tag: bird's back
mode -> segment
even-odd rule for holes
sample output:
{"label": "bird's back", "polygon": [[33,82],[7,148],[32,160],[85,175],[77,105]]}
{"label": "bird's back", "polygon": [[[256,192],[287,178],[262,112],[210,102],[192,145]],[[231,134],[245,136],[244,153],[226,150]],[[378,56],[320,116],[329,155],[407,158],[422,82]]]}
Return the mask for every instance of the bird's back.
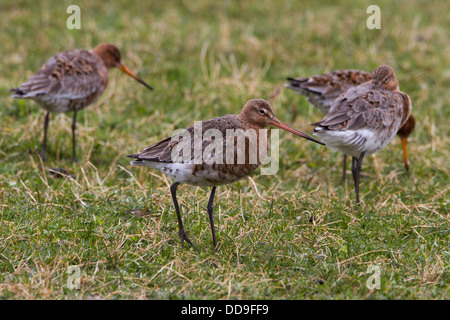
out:
{"label": "bird's back", "polygon": [[368,154],[372,154],[385,147],[393,138],[402,125],[404,124],[409,116],[411,108],[410,98],[402,92],[381,89],[373,87],[371,82],[367,82],[357,87],[351,88],[335,100],[329,112],[322,121],[312,124],[317,127],[314,129],[315,135],[319,136],[326,145],[332,149],[336,149],[354,157],[359,157],[360,152],[364,151]]}
{"label": "bird's back", "polygon": [[106,88],[108,81],[108,70],[99,56],[92,51],[84,50],[72,50],[61,52],[52,57],[42,66],[40,70],[31,76],[29,80],[22,84],[17,88],[10,90],[15,93],[11,96],[14,98],[27,98],[35,100],[44,109],[51,112],[67,112],[84,108],[95,101],[103,92]]}
{"label": "bird's back", "polygon": [[328,73],[314,76],[307,78],[286,78],[290,83],[285,86],[307,97],[309,101],[323,113],[328,113],[332,104],[336,98],[350,88],[357,86],[371,79],[371,74],[363,71],[355,70],[339,70]]}

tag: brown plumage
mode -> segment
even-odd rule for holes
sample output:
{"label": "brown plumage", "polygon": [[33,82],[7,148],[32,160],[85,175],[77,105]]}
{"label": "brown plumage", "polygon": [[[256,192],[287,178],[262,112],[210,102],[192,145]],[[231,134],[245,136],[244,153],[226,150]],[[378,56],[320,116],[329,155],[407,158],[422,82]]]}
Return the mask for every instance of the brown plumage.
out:
{"label": "brown plumage", "polygon": [[[371,80],[372,76],[370,73],[358,70],[338,70],[326,74],[318,75],[307,78],[286,78],[290,83],[285,86],[307,97],[308,101],[319,109],[322,113],[327,114],[334,101],[337,97],[351,88]],[[407,121],[397,134],[401,139],[404,159],[404,163],[407,173],[409,170],[409,165],[407,155],[407,137],[413,132],[415,124],[415,119],[411,113]],[[346,164],[346,155],[344,155],[343,178],[345,182]]]}
{"label": "brown plumage", "polygon": [[315,76],[307,78],[286,78],[290,83],[285,85],[285,86],[307,97],[310,103],[317,107],[322,113],[327,114],[334,100],[341,94],[350,88],[371,80],[371,74],[363,71],[353,70],[338,70],[330,73]]}
{"label": "brown plumage", "polygon": [[[268,135],[259,131],[269,126],[273,125],[306,139],[322,144],[313,138],[288,126],[276,118],[270,105],[267,101],[260,99],[247,101],[240,115],[228,115],[200,122],[178,133],[172,137],[161,141],[145,149],[138,154],[127,156],[135,159],[131,164],[151,167],[157,169],[166,174],[175,181],[170,188],[179,224],[179,236],[183,248],[185,240],[192,245],[184,230],[176,195],[176,187],[183,182],[191,185],[213,187],[207,208],[210,220],[214,249],[217,246],[213,218],[213,200],[215,192],[217,186],[234,182],[250,175],[261,163],[258,147],[269,146]],[[227,157],[230,147],[233,153]],[[244,155],[243,159],[239,160],[239,154]],[[239,134],[233,137],[234,132]]]}
{"label": "brown plumage", "polygon": [[50,113],[74,112],[72,125],[73,153],[73,160],[76,160],[75,143],[76,115],[78,111],[85,108],[96,101],[106,89],[108,82],[109,69],[115,67],[120,69],[148,88],[153,89],[122,64],[120,50],[112,44],[101,43],[94,50],[73,50],[61,52],[50,58],[41,68],[38,72],[31,76],[29,80],[22,84],[17,88],[12,89],[12,98],[23,98],[35,100],[46,112],[44,124],[44,136],[41,157],[45,160],[47,131]]}
{"label": "brown plumage", "polygon": [[410,116],[411,110],[411,102],[409,96],[399,90],[398,81],[393,70],[388,66],[379,66],[374,70],[371,80],[360,85],[349,89],[334,101],[329,112],[322,121],[314,123],[315,127],[314,131],[329,148],[340,151],[347,155],[352,156],[352,172],[354,180],[356,193],[356,203],[359,203],[359,174],[364,156],[372,154],[385,147],[393,138]]}

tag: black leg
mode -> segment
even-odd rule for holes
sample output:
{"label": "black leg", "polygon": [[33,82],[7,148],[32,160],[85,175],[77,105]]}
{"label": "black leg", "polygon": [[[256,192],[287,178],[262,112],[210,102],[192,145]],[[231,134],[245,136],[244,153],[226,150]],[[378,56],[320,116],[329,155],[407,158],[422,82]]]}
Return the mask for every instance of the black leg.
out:
{"label": "black leg", "polygon": [[41,157],[43,161],[46,161],[46,149],[47,133],[49,121],[50,116],[50,112],[47,112],[45,116],[44,125],[44,131],[43,144],[41,153]]}
{"label": "black leg", "polygon": [[352,173],[355,187],[356,199],[356,205],[360,204],[359,190],[360,170],[361,172],[362,162],[366,152],[362,152],[359,158],[353,157],[352,158]]}
{"label": "black leg", "polygon": [[217,248],[217,245],[215,233],[214,219],[213,214],[213,204],[216,188],[215,185],[212,189],[210,197],[208,202],[207,209],[210,221],[212,235],[213,241],[214,250],[218,249]]}
{"label": "black leg", "polygon": [[194,247],[192,243],[188,237],[187,236],[184,229],[180,211],[178,203],[176,196],[176,190],[178,186],[181,183],[175,182],[176,183],[172,184],[170,188],[177,216],[179,227],[179,236],[181,240],[181,245],[183,250],[184,246],[184,241],[185,241]]}
{"label": "black leg", "polygon": [[357,181],[356,177],[357,173],[356,163],[357,159],[356,157],[352,157],[352,174],[355,188],[356,198],[357,199],[356,201],[358,204],[359,196],[356,190],[357,186]]}
{"label": "black leg", "polygon": [[347,160],[347,156],[348,155],[344,154],[343,161],[343,167],[342,178],[341,183],[344,184],[346,180],[346,174]]}
{"label": "black leg", "polygon": [[74,110],[72,126],[72,147],[73,151],[72,160],[74,162],[78,162],[76,155],[76,139],[75,135],[76,127],[76,120],[77,112],[78,111]]}

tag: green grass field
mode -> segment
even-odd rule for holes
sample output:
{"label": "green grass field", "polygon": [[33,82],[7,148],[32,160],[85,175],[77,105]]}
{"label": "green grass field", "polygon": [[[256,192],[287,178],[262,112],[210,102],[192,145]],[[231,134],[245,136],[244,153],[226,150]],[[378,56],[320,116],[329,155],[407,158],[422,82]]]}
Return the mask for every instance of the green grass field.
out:
{"label": "green grass field", "polygon": [[[381,30],[369,30],[366,26],[368,1],[248,1],[116,1],[110,2],[76,1],[81,9],[81,30],[69,30],[66,26],[68,1],[40,1],[2,0],[0,6],[0,131],[0,299],[449,299],[449,259],[449,188],[450,48],[448,4],[443,1],[381,1]],[[363,162],[361,190],[362,203],[359,211],[354,210],[354,190],[349,167],[346,185],[339,184],[343,155],[281,131],[280,169],[277,175],[261,176],[258,169],[250,179],[219,187],[214,205],[219,251],[214,253],[206,208],[210,189],[181,185],[178,191],[186,232],[200,250],[180,249],[176,216],[169,190],[170,181],[158,171],[130,166],[127,156],[171,135],[173,129],[189,127],[194,121],[239,112],[246,101],[255,98],[269,99],[279,119],[311,135],[311,124],[323,116],[302,97],[283,87],[285,77],[308,76],[343,68],[371,70],[382,63],[394,67],[402,90],[411,96],[417,124],[409,145],[411,175],[405,174],[399,138],[395,138],[387,147]],[[9,89],[20,85],[55,53],[72,48],[92,48],[101,42],[115,43],[122,51],[123,62],[156,89],[151,92],[117,70],[111,70],[109,86],[101,98],[78,115],[78,163],[71,163],[71,114],[51,115],[47,159],[43,171],[39,156],[42,139],[44,114],[35,102],[10,99]],[[69,289],[69,266],[78,266],[81,273],[81,289]],[[369,289],[367,283],[375,273],[368,272],[371,265],[379,267],[380,288]],[[65,168],[75,179],[56,177],[48,172],[50,168]]]}

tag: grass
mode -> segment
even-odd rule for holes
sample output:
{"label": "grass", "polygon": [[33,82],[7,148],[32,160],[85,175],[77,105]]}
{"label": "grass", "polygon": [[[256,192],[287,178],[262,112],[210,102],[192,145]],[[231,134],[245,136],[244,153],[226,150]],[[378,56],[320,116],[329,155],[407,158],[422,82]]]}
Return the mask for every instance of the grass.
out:
{"label": "grass", "polygon": [[[6,0],[0,3],[1,50],[0,95],[0,299],[427,299],[449,299],[449,107],[450,64],[447,4],[439,1],[394,2],[381,0],[382,30],[366,29],[368,1],[350,1],[340,5],[332,1],[160,1],[144,2],[116,1],[103,4],[80,0],[82,30],[66,29],[68,2]],[[400,142],[397,138],[384,149],[364,161],[361,189],[362,205],[359,211],[353,209],[354,192],[350,176],[345,185],[339,185],[342,155],[281,132],[280,169],[276,176],[261,176],[258,169],[250,179],[217,188],[215,214],[219,251],[214,254],[206,209],[209,190],[182,184],[178,191],[187,233],[200,250],[181,249],[177,233],[177,224],[166,177],[150,169],[130,167],[127,156],[170,135],[174,129],[190,126],[195,121],[238,112],[250,98],[270,99],[278,118],[298,129],[311,133],[310,124],[323,116],[302,97],[282,88],[286,76],[306,76],[344,68],[372,70],[379,64],[390,64],[396,71],[402,90],[410,95],[418,123],[409,143],[412,173],[408,176],[403,169]],[[71,163],[70,113],[50,116],[48,161],[43,168],[38,156],[41,147],[43,113],[34,102],[10,99],[8,90],[20,84],[56,52],[73,48],[91,48],[100,42],[113,42],[122,50],[123,62],[156,89],[151,92],[116,70],[111,70],[109,87],[97,103],[79,114],[77,147],[80,163]],[[368,289],[369,265],[380,266],[381,289]],[[67,288],[70,265],[80,266],[81,289]],[[75,178],[56,178],[47,169],[55,167],[66,169]],[[269,98],[279,87],[279,96]]]}

